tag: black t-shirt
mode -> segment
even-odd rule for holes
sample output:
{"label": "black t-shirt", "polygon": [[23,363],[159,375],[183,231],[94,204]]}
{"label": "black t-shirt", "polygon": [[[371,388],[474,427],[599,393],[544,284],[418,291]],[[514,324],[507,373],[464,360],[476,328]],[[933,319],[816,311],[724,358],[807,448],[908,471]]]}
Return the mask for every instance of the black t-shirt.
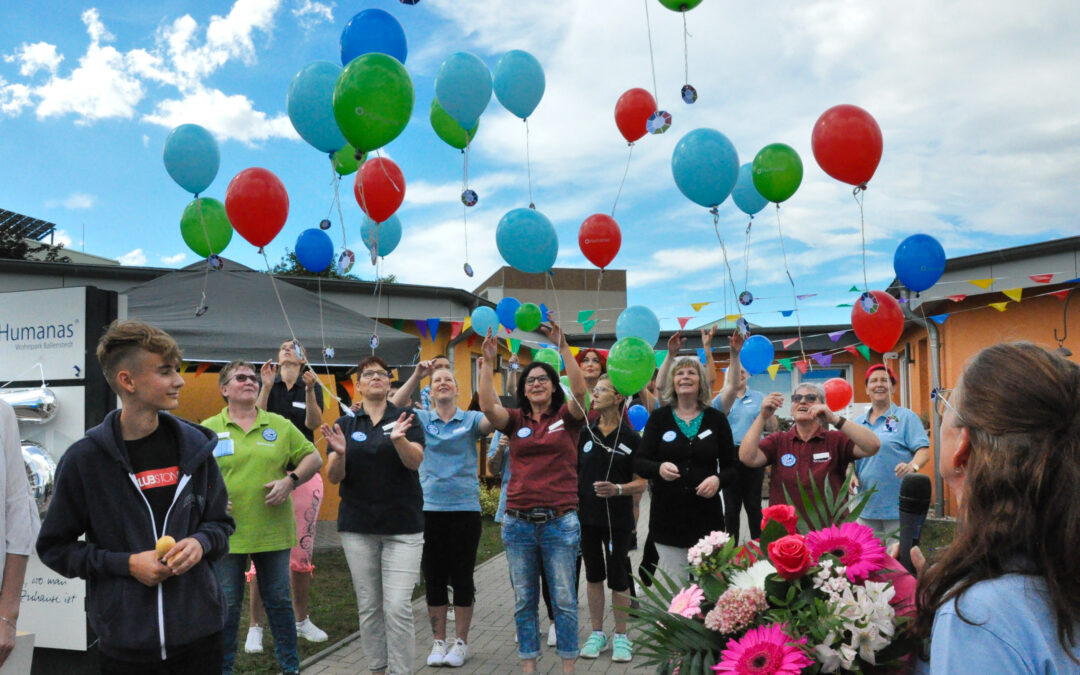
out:
{"label": "black t-shirt", "polygon": [[[291,421],[304,435],[309,441],[314,442],[314,431],[306,427],[306,387],[301,376],[290,390],[278,375],[269,392],[266,410],[283,416]],[[323,394],[321,385],[316,384],[315,391],[315,397],[320,409],[323,409]]]}
{"label": "black t-shirt", "polygon": [[608,527],[608,511],[610,511],[610,524],[613,529],[633,530],[633,498],[629,495],[604,499],[596,496],[593,483],[599,481],[606,481],[617,484],[625,484],[634,480],[632,458],[640,443],[640,436],[625,422],[606,437],[600,430],[597,422],[581,431],[578,447],[579,451],[578,458],[579,521],[585,525]]}
{"label": "black t-shirt", "polygon": [[168,425],[159,423],[157,429],[149,435],[140,439],[125,441],[132,468],[139,485],[153,512],[156,534],[159,537],[163,535],[166,515],[173,501],[179,478],[179,445],[177,439]]}

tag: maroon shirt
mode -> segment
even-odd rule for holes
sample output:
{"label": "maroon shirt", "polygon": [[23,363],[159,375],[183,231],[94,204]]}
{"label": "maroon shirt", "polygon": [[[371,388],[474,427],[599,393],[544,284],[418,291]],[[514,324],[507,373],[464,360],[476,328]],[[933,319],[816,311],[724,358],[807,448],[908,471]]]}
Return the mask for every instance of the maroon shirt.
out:
{"label": "maroon shirt", "polygon": [[759,446],[772,466],[769,500],[770,506],[788,503],[784,493],[785,487],[801,517],[806,518],[798,488],[801,483],[806,494],[813,495],[808,480],[808,474],[812,474],[819,491],[823,494],[826,480],[830,483],[834,497],[842,486],[848,466],[854,459],[854,442],[841,431],[820,429],[806,442],[799,438],[796,428],[792,427],[789,431],[773,433],[762,439]]}
{"label": "maroon shirt", "polygon": [[577,484],[577,441],[585,420],[575,419],[565,404],[556,411],[543,414],[539,423],[520,409],[508,409],[509,421],[502,431],[510,440],[510,467],[511,475],[507,488],[507,508],[525,510],[535,507],[551,508],[558,511],[576,509],[578,505]]}

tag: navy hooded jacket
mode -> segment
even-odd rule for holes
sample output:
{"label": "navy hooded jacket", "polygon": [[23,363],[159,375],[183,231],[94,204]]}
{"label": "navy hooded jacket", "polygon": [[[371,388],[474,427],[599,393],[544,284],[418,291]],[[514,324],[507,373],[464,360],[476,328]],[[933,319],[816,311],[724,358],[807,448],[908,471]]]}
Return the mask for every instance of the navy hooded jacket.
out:
{"label": "navy hooded jacket", "polygon": [[99,639],[102,652],[120,660],[142,662],[166,659],[172,650],[223,630],[225,615],[224,595],[210,563],[228,553],[228,540],[236,525],[226,511],[228,499],[225,485],[212,452],[218,441],[215,432],[161,412],[158,423],[169,426],[179,443],[179,475],[175,498],[166,516],[164,532],[178,540],[192,536],[204,547],[203,559],[184,574],[168,578],[153,588],[144,585],[130,574],[128,560],[131,554],[155,549],[157,538],[153,512],[137,484],[120,430],[118,409],[63,453],[57,469],[55,493],[37,539],[37,552],[43,563],[67,578],[80,577],[88,581],[88,620]]}

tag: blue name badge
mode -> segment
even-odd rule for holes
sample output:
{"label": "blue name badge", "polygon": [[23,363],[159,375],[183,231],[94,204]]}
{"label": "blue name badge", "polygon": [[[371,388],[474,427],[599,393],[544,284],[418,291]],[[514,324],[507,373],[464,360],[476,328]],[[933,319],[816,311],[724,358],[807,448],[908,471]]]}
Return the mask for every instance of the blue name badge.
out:
{"label": "blue name badge", "polygon": [[433,423],[427,424],[427,432],[432,435],[437,435],[439,430],[437,426]]}
{"label": "blue name badge", "polygon": [[786,467],[793,467],[796,463],[796,455],[789,453],[785,453],[781,458],[781,464]]}
{"label": "blue name badge", "polygon": [[354,431],[351,436],[352,440],[359,442],[364,442],[368,439],[365,433],[360,431]]}
{"label": "blue name badge", "polygon": [[215,458],[219,458],[232,455],[234,454],[234,448],[232,439],[227,436],[219,436],[216,446],[212,454]]}
{"label": "blue name badge", "polygon": [[262,433],[262,437],[267,441],[275,441],[277,438],[277,434],[275,430],[270,428],[265,428]]}
{"label": "blue name badge", "polygon": [[525,438],[529,437],[532,433],[531,429],[527,427],[522,427],[517,430],[516,435],[520,438]]}

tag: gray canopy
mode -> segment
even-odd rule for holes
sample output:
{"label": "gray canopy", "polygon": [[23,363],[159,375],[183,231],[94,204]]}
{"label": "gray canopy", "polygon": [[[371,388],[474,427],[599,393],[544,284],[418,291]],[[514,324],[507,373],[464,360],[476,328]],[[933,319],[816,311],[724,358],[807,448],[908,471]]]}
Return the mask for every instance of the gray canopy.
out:
{"label": "gray canopy", "polygon": [[[290,323],[296,338],[306,347],[311,365],[354,366],[361,358],[372,355],[371,337],[377,330],[378,346],[373,352],[393,367],[415,363],[419,353],[419,338],[400,331],[325,299],[320,302],[319,295],[225,259],[223,269],[207,273],[204,261],[126,290],[129,318],[142,320],[162,328],[175,338],[183,351],[185,360],[219,362],[242,359],[257,363],[276,358],[280,344],[290,338]],[[333,347],[335,354],[328,358],[323,352],[323,346]],[[200,316],[196,316],[197,309],[204,303],[208,310]],[[287,323],[281,304],[288,316]]]}

